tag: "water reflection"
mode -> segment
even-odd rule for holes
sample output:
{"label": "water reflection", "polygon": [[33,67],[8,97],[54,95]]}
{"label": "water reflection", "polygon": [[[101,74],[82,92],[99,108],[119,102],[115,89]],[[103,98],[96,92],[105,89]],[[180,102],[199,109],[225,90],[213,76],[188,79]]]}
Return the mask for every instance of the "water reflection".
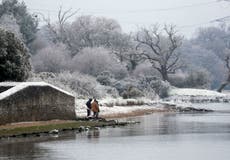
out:
{"label": "water reflection", "polygon": [[75,139],[76,134],[73,132],[65,132],[64,134],[56,135],[51,135],[40,137],[17,138],[0,139],[0,160],[22,160],[43,159],[42,157],[47,157],[45,158],[49,159],[52,157],[49,157],[50,149],[38,147],[37,143],[49,142],[60,141],[65,141],[71,139]]}
{"label": "water reflection", "polygon": [[98,139],[100,136],[100,130],[94,130],[86,132],[87,138],[90,139]]}
{"label": "water reflection", "polygon": [[131,128],[130,129],[130,135],[153,135],[178,134],[199,133],[229,133],[230,131],[230,117],[228,113],[228,115],[216,113],[204,114],[177,114],[171,113],[173,114],[156,114],[152,116],[145,116],[140,118],[142,124],[137,127]]}
{"label": "water reflection", "polygon": [[45,155],[43,154],[47,152],[47,149],[42,148],[38,148],[34,143],[26,142],[20,142],[18,143],[10,143],[2,145],[1,143],[0,148],[0,159],[2,160],[7,159],[16,160],[23,159],[28,160],[36,158],[37,158]]}
{"label": "water reflection", "polygon": [[[157,113],[157,114],[125,119],[126,120],[136,120],[141,122],[140,124],[130,125],[122,127],[91,130],[82,133],[66,132],[63,134],[59,134],[58,137],[40,137],[9,140],[0,140],[0,159],[3,160],[7,159],[16,160],[25,159],[48,160],[70,160],[75,159],[82,160],[91,159],[112,160],[123,159],[127,160],[152,159],[165,160],[170,158],[179,160],[190,159],[196,159],[200,160],[207,159],[211,160],[217,159],[226,160],[230,159],[230,152],[228,152],[230,145],[230,113],[225,114],[219,113],[197,114],[177,114]],[[191,154],[191,157],[186,156]]]}

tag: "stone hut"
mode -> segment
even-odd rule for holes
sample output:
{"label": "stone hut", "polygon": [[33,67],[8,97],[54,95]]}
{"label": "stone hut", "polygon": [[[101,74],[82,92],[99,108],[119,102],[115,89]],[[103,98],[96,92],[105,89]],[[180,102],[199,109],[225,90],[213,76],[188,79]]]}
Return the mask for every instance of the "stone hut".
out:
{"label": "stone hut", "polygon": [[75,98],[72,94],[54,86],[44,82],[24,82],[20,83],[12,82],[4,82],[0,84],[0,125],[8,123],[28,121],[43,121],[55,119],[66,120],[72,120],[76,118],[75,111]]}

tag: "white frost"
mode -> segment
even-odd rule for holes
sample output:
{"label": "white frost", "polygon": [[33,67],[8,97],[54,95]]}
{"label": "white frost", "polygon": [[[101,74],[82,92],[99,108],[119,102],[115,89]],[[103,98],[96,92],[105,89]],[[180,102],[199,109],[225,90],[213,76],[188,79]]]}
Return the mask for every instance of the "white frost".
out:
{"label": "white frost", "polygon": [[15,86],[1,93],[0,94],[0,100],[1,100],[14,94],[21,90],[26,88],[30,86],[48,86],[57,90],[68,95],[73,96],[72,94],[57,87],[47,83],[43,82],[20,82],[22,83],[9,82],[3,83],[5,82],[1,83],[0,82],[0,86]]}
{"label": "white frost", "polygon": [[166,101],[173,104],[177,104],[177,106],[180,102],[182,106],[185,102],[187,106],[189,104],[187,103],[193,102],[197,103],[212,102],[230,102],[230,94],[224,93],[220,93],[216,91],[201,89],[180,88],[179,88],[172,88],[169,92],[169,97],[163,100],[165,104],[165,100]]}
{"label": "white frost", "polygon": [[226,94],[217,92],[218,91],[214,91],[202,89],[198,89],[184,88],[173,88],[175,89],[171,89],[169,93],[170,96],[178,95],[181,96],[211,96],[222,97],[227,96]]}
{"label": "white frost", "polygon": [[[132,112],[142,110],[140,111],[147,110],[159,110],[163,107],[156,104],[155,105],[153,104],[154,102],[148,99],[137,99],[139,100],[133,99],[126,99],[118,98],[114,99],[114,98],[107,97],[107,98],[99,100],[100,110],[99,116],[100,115],[115,115],[119,114],[132,113]],[[82,117],[86,116],[86,104],[85,104],[87,100],[85,99],[76,99],[76,104],[75,108],[76,114],[77,116]],[[137,105],[127,106],[128,101],[131,101],[137,103],[142,101],[145,103],[142,105]],[[110,104],[113,104],[114,106],[109,107]]]}

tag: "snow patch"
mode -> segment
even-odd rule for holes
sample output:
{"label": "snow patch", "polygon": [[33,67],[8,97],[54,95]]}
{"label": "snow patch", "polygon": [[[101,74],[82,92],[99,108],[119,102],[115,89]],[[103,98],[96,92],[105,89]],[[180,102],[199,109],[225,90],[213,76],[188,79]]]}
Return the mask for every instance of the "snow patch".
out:
{"label": "snow patch", "polygon": [[9,82],[5,83],[0,83],[0,86],[10,86],[15,85],[15,86],[1,93],[0,94],[0,100],[1,100],[14,94],[18,92],[19,91],[31,86],[48,86],[57,90],[68,95],[73,96],[74,96],[74,95],[57,87],[47,83],[43,82],[24,82],[18,83],[12,82]]}
{"label": "snow patch", "polygon": [[180,88],[172,88],[169,92],[169,97],[164,99],[163,101],[167,101],[171,103],[191,103],[189,102],[196,103],[202,103],[207,102],[209,103],[230,102],[230,94],[220,93],[216,91],[201,89]]}
{"label": "snow patch", "polygon": [[[107,97],[107,98],[99,100],[100,110],[99,116],[100,115],[106,115],[119,114],[132,113],[133,111],[144,110],[150,110],[154,109],[158,110],[162,109],[162,106],[154,105],[152,104],[154,103],[152,100],[144,98],[145,99],[127,99],[117,98]],[[76,104],[75,109],[76,115],[80,117],[82,117],[86,116],[86,110],[87,108],[85,103],[88,101],[85,99],[76,99],[75,104]],[[145,103],[142,105],[137,105],[127,106],[127,103],[130,101],[134,101],[135,102],[142,101]],[[112,106],[110,106],[110,104],[112,104],[114,105]],[[120,107],[118,104],[122,105]],[[113,104],[117,104],[118,105],[115,105]]]}
{"label": "snow patch", "polygon": [[0,85],[0,87],[13,87],[17,85],[23,83],[21,82],[1,82]]}
{"label": "snow patch", "polygon": [[183,96],[213,96],[222,97],[227,96],[226,94],[217,92],[218,91],[214,91],[202,89],[198,89],[184,88],[173,88],[175,89],[171,89],[169,92],[169,95],[172,96],[176,95]]}

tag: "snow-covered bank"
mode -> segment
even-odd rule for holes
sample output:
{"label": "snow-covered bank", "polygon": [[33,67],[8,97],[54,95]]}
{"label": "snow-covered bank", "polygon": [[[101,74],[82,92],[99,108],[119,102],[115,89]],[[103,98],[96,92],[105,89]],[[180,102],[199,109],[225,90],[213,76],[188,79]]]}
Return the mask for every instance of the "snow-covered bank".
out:
{"label": "snow-covered bank", "polygon": [[226,96],[226,94],[220,93],[216,91],[209,90],[203,89],[202,89],[186,88],[174,88],[170,90],[169,94],[172,95],[178,95],[182,96],[180,95],[195,96],[199,96],[203,95],[208,96]]}
{"label": "snow-covered bank", "polygon": [[[116,117],[132,115],[137,115],[155,112],[175,111],[175,112],[179,111],[184,112],[184,111],[193,112],[207,112],[212,110],[212,108],[207,108],[209,109],[204,108],[196,107],[192,104],[196,103],[219,102],[230,103],[230,94],[220,93],[215,91],[200,89],[192,89],[184,88],[186,89],[172,88],[169,93],[169,97],[164,99],[160,99],[155,101],[148,99],[144,98],[138,99],[133,99],[111,98],[107,98],[99,100],[100,110],[100,116],[105,117]],[[86,104],[87,99],[76,99],[76,105],[75,110],[78,117],[82,117],[86,116],[86,107],[85,102]]]}
{"label": "snow-covered bank", "polygon": [[[118,99],[110,98],[105,98],[107,99],[103,99],[99,100],[100,110],[100,111],[99,115],[103,117],[116,117],[132,115],[137,115],[155,112],[166,111],[162,106],[161,104],[153,103],[155,102],[148,99],[128,99],[116,98]],[[87,100],[85,99],[77,99],[76,102],[76,106],[75,108],[76,114],[78,117],[82,117],[86,116],[86,106],[85,104]]]}
{"label": "snow-covered bank", "polygon": [[220,93],[216,91],[201,89],[180,88],[179,88],[172,88],[169,92],[169,97],[164,100],[166,101],[170,101],[178,103],[183,102],[201,103],[206,102],[230,102],[230,94],[224,93]]}

